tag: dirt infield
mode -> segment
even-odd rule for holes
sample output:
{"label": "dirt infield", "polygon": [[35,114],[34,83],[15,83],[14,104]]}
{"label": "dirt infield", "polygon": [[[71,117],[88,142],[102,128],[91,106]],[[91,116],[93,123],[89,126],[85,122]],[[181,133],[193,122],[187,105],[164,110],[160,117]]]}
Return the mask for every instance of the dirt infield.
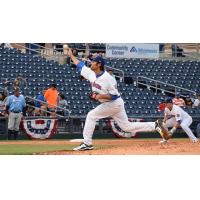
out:
{"label": "dirt infield", "polygon": [[44,145],[44,148],[48,146],[58,145],[62,145],[66,146],[68,150],[63,149],[59,150],[54,150],[38,153],[32,153],[38,155],[193,155],[200,155],[200,143],[193,143],[188,140],[190,139],[172,139],[168,145],[162,145],[158,144],[159,140],[157,139],[145,139],[147,140],[139,139],[114,139],[112,140],[94,140],[95,150],[90,151],[86,151],[76,152],[71,150],[80,143],[71,143],[70,141],[62,140],[46,140],[40,141],[36,140],[30,141],[8,141],[0,142],[0,145],[6,145],[4,144],[12,145],[12,144],[33,146],[38,145]]}

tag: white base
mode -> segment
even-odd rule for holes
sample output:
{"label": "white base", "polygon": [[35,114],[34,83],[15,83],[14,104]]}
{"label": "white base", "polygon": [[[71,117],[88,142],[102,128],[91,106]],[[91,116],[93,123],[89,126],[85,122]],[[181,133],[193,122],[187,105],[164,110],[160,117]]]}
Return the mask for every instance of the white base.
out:
{"label": "white base", "polygon": [[71,140],[70,141],[70,142],[75,143],[81,143],[85,140],[83,139],[73,139]]}

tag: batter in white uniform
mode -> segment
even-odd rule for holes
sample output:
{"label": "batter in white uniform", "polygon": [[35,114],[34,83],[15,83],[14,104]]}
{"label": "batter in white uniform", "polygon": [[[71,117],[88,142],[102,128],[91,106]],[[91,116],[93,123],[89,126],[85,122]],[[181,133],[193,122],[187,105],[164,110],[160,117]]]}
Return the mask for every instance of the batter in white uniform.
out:
{"label": "batter in white uniform", "polygon": [[[173,102],[171,98],[167,98],[165,102],[166,103],[165,108],[164,114],[164,118],[163,123],[164,121],[164,127],[167,129],[172,127],[173,128],[169,131],[172,135],[176,130],[177,128],[181,127],[186,133],[192,142],[197,142],[198,140],[193,133],[189,127],[192,123],[192,117],[180,107],[176,105],[173,105]],[[165,142],[166,142],[166,140],[164,140],[160,143]]]}
{"label": "batter in white uniform", "polygon": [[67,48],[68,54],[81,73],[84,78],[90,81],[92,88],[92,90],[98,94],[93,97],[98,101],[102,103],[87,114],[87,116],[83,132],[84,142],[79,146],[73,149],[76,150],[91,150],[94,148],[92,144],[92,139],[93,133],[95,129],[96,121],[103,118],[112,117],[117,123],[121,129],[127,132],[131,132],[134,136],[138,132],[151,132],[156,130],[160,133],[159,125],[155,122],[129,122],[124,106],[124,102],[121,97],[117,89],[117,82],[108,72],[104,71],[104,59],[98,55],[91,63],[91,68],[85,66],[84,62],[80,62],[73,54],[70,48]]}

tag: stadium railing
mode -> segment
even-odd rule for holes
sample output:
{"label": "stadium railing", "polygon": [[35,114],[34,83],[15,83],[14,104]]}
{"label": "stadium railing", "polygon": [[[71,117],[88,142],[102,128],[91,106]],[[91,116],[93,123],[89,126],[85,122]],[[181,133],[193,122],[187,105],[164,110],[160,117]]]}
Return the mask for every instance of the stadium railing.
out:
{"label": "stadium railing", "polygon": [[[154,88],[156,93],[156,95],[158,91],[165,92],[172,94],[175,96],[176,93],[179,92],[183,91],[187,93],[188,96],[190,94],[195,97],[196,96],[196,92],[191,90],[174,85],[164,82],[156,80],[142,76],[138,76],[136,82],[136,84],[137,86],[142,85],[150,88]],[[173,89],[171,90],[169,90],[162,87],[163,86],[169,86]],[[146,83],[149,81],[154,83],[155,84]],[[180,96],[186,97],[187,96],[183,94],[183,95]]]}

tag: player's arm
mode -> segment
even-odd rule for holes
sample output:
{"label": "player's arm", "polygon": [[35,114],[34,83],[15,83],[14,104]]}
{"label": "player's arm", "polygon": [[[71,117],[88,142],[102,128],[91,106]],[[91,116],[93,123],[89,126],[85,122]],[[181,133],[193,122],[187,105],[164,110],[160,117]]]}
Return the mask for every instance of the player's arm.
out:
{"label": "player's arm", "polygon": [[69,56],[75,65],[77,65],[81,62],[73,55],[71,48],[67,47],[66,48],[67,51]]}
{"label": "player's arm", "polygon": [[96,100],[103,99],[110,100],[111,101],[112,100],[112,96],[108,94],[97,94],[95,97]]}
{"label": "player's arm", "polygon": [[165,112],[164,116],[163,123],[167,123],[166,122],[168,118],[168,116]]}
{"label": "player's arm", "polygon": [[171,135],[172,134],[177,130],[178,127],[179,129],[181,123],[182,122],[180,113],[178,111],[175,116],[176,122],[170,131]]}
{"label": "player's arm", "polygon": [[[44,98],[47,99],[48,99],[49,94],[49,90],[47,90],[44,95]],[[40,100],[40,99],[39,98],[39,100]]]}
{"label": "player's arm", "polygon": [[79,61],[73,54],[71,49],[68,47],[64,48],[67,50],[69,56],[73,62],[77,67],[78,71],[82,72],[81,73],[81,77],[82,76],[86,79],[90,81],[92,83],[96,80],[96,76],[94,72],[88,67],[86,67],[84,62],[83,61]]}

